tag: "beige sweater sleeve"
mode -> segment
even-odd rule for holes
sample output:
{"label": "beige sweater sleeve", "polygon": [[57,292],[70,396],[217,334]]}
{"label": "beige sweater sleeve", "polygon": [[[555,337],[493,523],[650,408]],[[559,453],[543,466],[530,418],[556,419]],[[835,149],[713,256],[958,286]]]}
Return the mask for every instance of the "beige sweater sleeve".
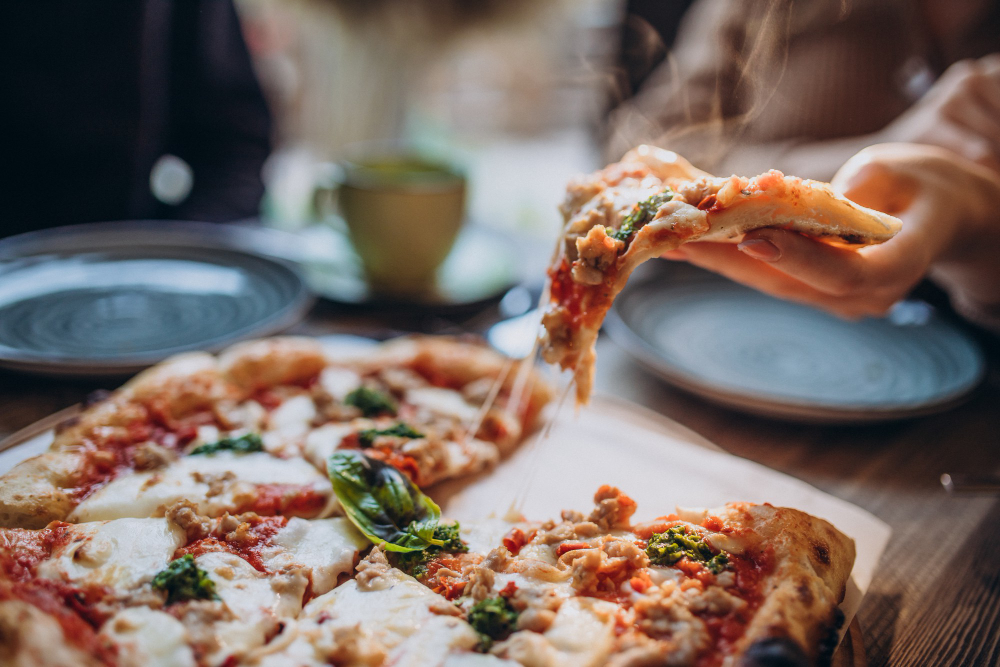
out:
{"label": "beige sweater sleeve", "polygon": [[[906,91],[905,72],[919,65],[920,39],[907,4],[898,0],[859,0],[845,4],[837,0],[811,0],[795,3],[784,0],[698,0],[684,19],[676,47],[635,98],[614,112],[610,120],[608,159],[613,159],[633,145],[649,141],[687,155],[697,166],[721,173],[755,173],[775,167],[798,175],[829,179],[840,164],[872,140],[867,136],[881,129],[913,103]],[[884,25],[899,27],[886,33]]]}

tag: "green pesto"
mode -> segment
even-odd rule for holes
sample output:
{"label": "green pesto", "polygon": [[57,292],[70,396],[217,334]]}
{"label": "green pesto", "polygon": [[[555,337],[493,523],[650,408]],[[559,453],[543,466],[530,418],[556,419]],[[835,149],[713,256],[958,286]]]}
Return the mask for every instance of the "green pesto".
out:
{"label": "green pesto", "polygon": [[242,454],[247,453],[260,452],[264,451],[263,443],[260,435],[255,433],[249,433],[244,435],[233,438],[225,438],[213,443],[202,444],[191,451],[188,455],[209,455],[224,451],[229,451]]}
{"label": "green pesto", "polygon": [[650,539],[646,551],[653,565],[672,565],[685,557],[703,564],[712,573],[717,574],[724,570],[729,561],[728,556],[723,550],[716,555],[709,546],[703,542],[702,538],[695,534],[688,534],[686,526],[675,526],[662,533],[654,533]]}
{"label": "green pesto", "polygon": [[516,628],[518,613],[506,598],[502,597],[487,598],[473,605],[468,614],[468,622],[481,636],[481,646],[485,651],[491,646],[493,642],[507,638]]}
{"label": "green pesto", "polygon": [[350,392],[344,399],[344,403],[358,408],[365,417],[369,417],[385,413],[395,415],[397,411],[397,406],[390,396],[382,392],[368,387],[362,386]]}
{"label": "green pesto", "polygon": [[661,206],[672,199],[675,193],[668,187],[663,191],[655,194],[637,203],[634,209],[624,219],[619,229],[613,231],[608,235],[615,239],[624,241],[653,218]]}
{"label": "green pesto", "polygon": [[434,539],[442,542],[441,546],[433,543],[423,550],[393,554],[396,567],[419,579],[427,574],[426,564],[440,553],[464,553],[468,551],[468,547],[460,536],[460,526],[458,522],[450,524],[439,524],[435,527],[433,535]]}
{"label": "green pesto", "polygon": [[219,600],[215,587],[215,583],[208,577],[207,573],[197,566],[191,554],[187,554],[169,563],[165,569],[156,574],[152,581],[153,588],[167,593],[167,604],[189,600]]}
{"label": "green pesto", "polygon": [[425,435],[415,430],[403,422],[400,422],[393,426],[385,429],[367,429],[363,430],[358,433],[359,443],[362,448],[367,448],[372,446],[376,437],[381,436],[392,436],[411,439],[421,438]]}

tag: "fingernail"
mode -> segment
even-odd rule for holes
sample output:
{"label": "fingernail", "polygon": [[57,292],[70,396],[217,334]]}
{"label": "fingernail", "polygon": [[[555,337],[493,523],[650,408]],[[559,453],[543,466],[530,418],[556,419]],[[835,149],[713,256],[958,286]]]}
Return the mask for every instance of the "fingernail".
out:
{"label": "fingernail", "polygon": [[768,262],[774,262],[781,258],[781,252],[779,248],[770,241],[763,239],[752,239],[741,242],[737,247],[741,251],[755,259]]}

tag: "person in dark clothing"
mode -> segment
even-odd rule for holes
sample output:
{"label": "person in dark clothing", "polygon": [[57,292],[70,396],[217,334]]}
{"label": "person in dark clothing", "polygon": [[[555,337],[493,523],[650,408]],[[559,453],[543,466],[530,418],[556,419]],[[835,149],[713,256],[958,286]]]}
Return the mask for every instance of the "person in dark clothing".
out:
{"label": "person in dark clothing", "polygon": [[[226,221],[255,216],[263,191],[260,170],[270,151],[271,118],[254,74],[233,2],[218,0],[153,0],[122,2],[69,0],[10,4],[5,11],[0,68],[7,133],[0,219],[0,236],[72,223],[136,219],[178,219]],[[164,155],[176,156],[190,167],[188,196],[157,198],[151,188],[151,172]]]}

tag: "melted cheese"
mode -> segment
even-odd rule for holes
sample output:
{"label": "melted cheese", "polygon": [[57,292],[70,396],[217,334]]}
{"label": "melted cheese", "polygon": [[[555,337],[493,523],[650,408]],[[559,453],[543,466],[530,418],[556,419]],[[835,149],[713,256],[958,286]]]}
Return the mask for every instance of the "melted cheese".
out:
{"label": "melted cheese", "polygon": [[516,633],[496,647],[503,656],[529,664],[559,667],[590,667],[604,664],[613,647],[615,636],[614,629],[617,604],[591,598],[576,597],[568,600],[561,605],[552,624],[544,633],[540,634],[525,630]]}
{"label": "melted cheese", "polygon": [[374,587],[366,590],[359,588],[356,581],[352,580],[326,594],[313,599],[305,608],[305,616],[314,618],[325,613],[333,617],[323,625],[333,627],[348,627],[359,623],[369,628],[381,644],[388,649],[392,649],[411,636],[434,615],[428,608],[434,601],[448,604],[445,599],[398,570],[392,569],[377,580]]}
{"label": "melted cheese", "polygon": [[193,667],[197,664],[192,650],[188,643],[188,634],[183,624],[170,614],[145,607],[136,607],[118,612],[101,628],[100,636],[117,646],[117,664],[121,667]]}
{"label": "melted cheese", "polygon": [[461,527],[461,537],[467,544],[469,551],[485,555],[502,544],[502,540],[515,524],[500,518],[492,517],[487,519],[471,522],[462,522]]}
{"label": "melted cheese", "polygon": [[520,663],[513,661],[500,658],[490,654],[472,653],[467,652],[463,653],[451,654],[441,663],[441,667],[520,667]]}
{"label": "melted cheese", "polygon": [[305,439],[304,454],[309,461],[320,470],[326,470],[326,462],[338,447],[343,438],[357,430],[351,424],[337,423],[329,423],[311,431]]}
{"label": "melted cheese", "polygon": [[464,621],[447,616],[444,623],[430,609],[432,604],[450,605],[445,599],[398,570],[392,569],[373,581],[370,588],[359,588],[356,580],[352,580],[308,602],[298,621],[289,625],[284,633],[285,639],[278,648],[259,660],[261,667],[296,667],[328,664],[326,657],[337,647],[338,635],[343,642],[345,633],[370,650],[383,654],[392,654],[386,664],[427,665],[439,665],[444,657],[434,646],[426,645],[422,636],[425,631],[448,648],[445,652],[475,643],[478,639]]}
{"label": "melted cheese", "polygon": [[359,374],[349,369],[329,366],[321,372],[319,379],[320,386],[334,399],[339,402],[343,402],[347,395],[352,391],[360,387],[362,383],[362,379]]}
{"label": "melted cheese", "polygon": [[302,566],[311,572],[312,592],[318,596],[335,588],[340,573],[352,573],[357,553],[369,543],[346,518],[337,518],[308,521],[293,517],[271,540],[270,546],[261,551],[266,569],[274,572],[290,570]]}
{"label": "melted cheese", "polygon": [[213,455],[186,456],[158,470],[129,473],[114,480],[87,498],[71,514],[69,520],[77,522],[162,515],[168,506],[185,499],[196,502],[200,513],[213,516],[237,509],[237,495],[252,493],[253,485],[276,484],[307,486],[327,496],[333,494],[329,480],[306,461],[299,459],[280,459],[265,453],[238,454],[221,452]]}
{"label": "melted cheese", "polygon": [[395,667],[436,667],[442,664],[450,653],[473,651],[480,641],[477,632],[463,619],[450,616],[434,616],[425,623],[418,632],[409,637],[391,652],[385,661]]}
{"label": "melted cheese", "polygon": [[461,394],[452,390],[435,387],[422,387],[407,390],[405,397],[406,402],[425,408],[431,412],[442,416],[454,418],[462,422],[470,423],[477,417],[479,409],[465,401]]}
{"label": "melted cheese", "polygon": [[310,430],[312,422],[317,416],[316,406],[309,395],[299,395],[287,399],[271,412],[269,420],[270,429],[276,432],[281,437],[286,439],[300,437],[304,435]]}
{"label": "melted cheese", "polygon": [[80,524],[69,528],[72,539],[58,546],[49,559],[38,565],[38,576],[77,583],[108,586],[120,591],[132,589],[148,582],[169,563],[175,550],[185,543],[184,531],[164,519],[128,519]]}
{"label": "melted cheese", "polygon": [[210,664],[218,664],[225,661],[229,656],[241,656],[255,647],[263,645],[269,636],[276,632],[281,621],[294,618],[299,612],[307,583],[304,576],[292,577],[277,577],[259,572],[243,559],[233,554],[218,552],[201,554],[195,559],[198,567],[205,571],[215,584],[216,591],[231,619],[217,622],[213,628],[218,647],[209,658]]}

